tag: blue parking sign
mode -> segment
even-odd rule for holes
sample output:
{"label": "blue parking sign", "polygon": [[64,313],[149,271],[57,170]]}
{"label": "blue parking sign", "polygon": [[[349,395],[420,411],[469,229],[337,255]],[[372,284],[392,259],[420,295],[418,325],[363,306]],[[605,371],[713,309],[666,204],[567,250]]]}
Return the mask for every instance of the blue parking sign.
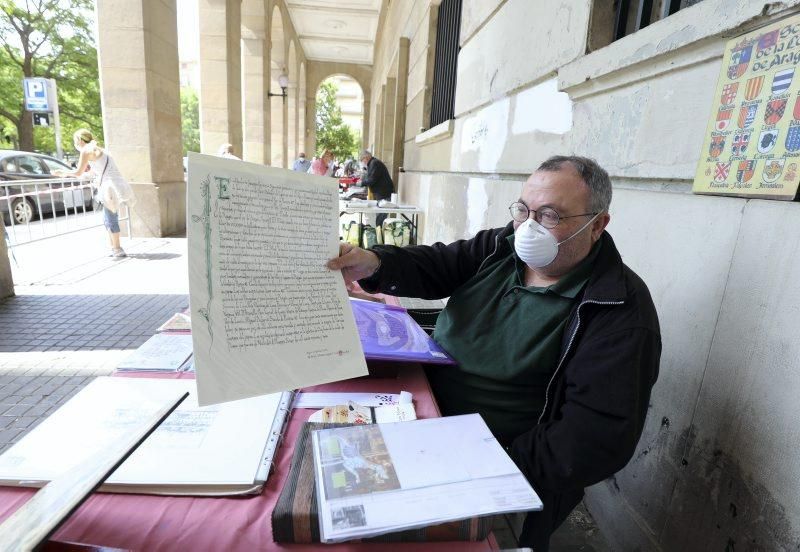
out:
{"label": "blue parking sign", "polygon": [[24,89],[25,109],[29,111],[51,111],[48,99],[48,92],[49,84],[47,79],[41,78],[24,78]]}

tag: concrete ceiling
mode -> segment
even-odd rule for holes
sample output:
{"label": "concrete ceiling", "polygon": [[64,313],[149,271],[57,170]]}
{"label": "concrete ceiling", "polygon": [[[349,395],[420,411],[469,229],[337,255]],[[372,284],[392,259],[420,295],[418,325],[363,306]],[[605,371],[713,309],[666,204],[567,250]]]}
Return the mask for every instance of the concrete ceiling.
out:
{"label": "concrete ceiling", "polygon": [[287,0],[286,4],[294,27],[298,35],[306,58],[313,60],[365,64],[372,64],[374,45],[381,5],[381,0]]}

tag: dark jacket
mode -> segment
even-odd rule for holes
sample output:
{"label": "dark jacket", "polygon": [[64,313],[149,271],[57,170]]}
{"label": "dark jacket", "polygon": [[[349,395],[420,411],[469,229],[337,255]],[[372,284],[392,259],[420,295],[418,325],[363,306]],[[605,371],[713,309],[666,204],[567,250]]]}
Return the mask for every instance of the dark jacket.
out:
{"label": "dark jacket", "polygon": [[[584,488],[611,476],[624,467],[632,456],[642,431],[648,407],[650,391],[657,378],[661,349],[660,331],[656,311],[646,285],[634,272],[624,265],[610,235],[604,232],[600,238],[603,242],[592,274],[582,294],[577,298],[565,328],[559,362],[547,388],[546,402],[537,425],[515,439],[511,446],[511,456],[544,501],[544,511],[527,516],[520,544],[534,547],[537,552],[547,549],[550,535],[582,498]],[[360,282],[367,291],[380,291],[388,294],[432,299],[446,297],[480,270],[484,270],[512,254],[511,246],[505,238],[513,232],[513,224],[504,228],[482,231],[473,238],[443,245],[405,247],[377,246],[373,249],[381,258],[381,267],[377,274]]]}
{"label": "dark jacket", "polygon": [[362,179],[362,185],[367,186],[376,200],[385,199],[390,199],[391,195],[394,191],[393,182],[386,166],[382,161],[372,156],[367,166],[367,173]]}

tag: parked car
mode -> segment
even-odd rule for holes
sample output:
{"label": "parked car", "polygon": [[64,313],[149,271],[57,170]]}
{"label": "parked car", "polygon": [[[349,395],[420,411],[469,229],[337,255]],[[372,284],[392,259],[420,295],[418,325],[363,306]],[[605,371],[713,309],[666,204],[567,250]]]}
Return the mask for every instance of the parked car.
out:
{"label": "parked car", "polygon": [[[36,185],[30,184],[16,186],[7,184],[8,181],[23,180],[40,180],[58,178],[52,174],[57,170],[71,170],[70,166],[55,158],[38,153],[10,150],[0,150],[0,212],[8,224],[9,212],[12,213],[16,224],[25,224],[39,216],[39,205],[42,215],[64,212],[67,208],[72,209],[76,207],[82,212],[82,207],[92,209],[92,191],[90,187],[78,190],[62,191],[54,191],[79,184],[77,180],[72,183],[52,183],[52,195],[46,185],[39,186],[39,192],[48,192],[39,194],[37,203]],[[9,199],[8,196],[23,196]]]}

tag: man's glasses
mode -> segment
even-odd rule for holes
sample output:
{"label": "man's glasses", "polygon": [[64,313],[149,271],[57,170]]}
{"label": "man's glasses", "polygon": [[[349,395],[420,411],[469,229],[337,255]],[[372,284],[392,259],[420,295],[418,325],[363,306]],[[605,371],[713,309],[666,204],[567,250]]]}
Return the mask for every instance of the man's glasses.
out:
{"label": "man's glasses", "polygon": [[560,216],[557,211],[549,207],[542,207],[537,210],[529,209],[523,202],[514,202],[509,207],[509,211],[513,220],[517,222],[526,222],[532,212],[534,215],[534,220],[545,228],[550,229],[554,228],[564,219],[586,216],[593,216],[598,213],[587,213],[569,216]]}

